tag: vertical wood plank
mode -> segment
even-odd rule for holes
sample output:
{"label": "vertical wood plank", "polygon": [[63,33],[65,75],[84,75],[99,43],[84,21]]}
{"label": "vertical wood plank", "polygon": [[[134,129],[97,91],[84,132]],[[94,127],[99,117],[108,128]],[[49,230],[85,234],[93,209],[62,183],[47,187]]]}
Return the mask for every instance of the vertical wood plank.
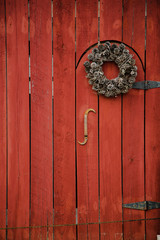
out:
{"label": "vertical wood plank", "polygon": [[160,235],[160,219],[156,220],[148,220],[146,226],[146,240],[155,239],[157,239],[158,240],[157,235]]}
{"label": "vertical wood plank", "polygon": [[[78,223],[99,222],[98,184],[98,101],[97,94],[94,93],[86,78],[86,73],[83,64],[87,59],[88,51],[81,60],[81,61],[76,71],[76,94],[77,112],[76,116],[77,126],[77,140],[83,142],[84,138],[84,114],[87,109],[92,108],[96,111],[96,115],[93,113],[89,113],[88,118],[88,141],[86,145],[82,146],[77,143],[77,186],[78,194],[77,192],[78,210]],[[78,0],[76,3],[76,58],[77,62],[80,56],[87,48],[98,40],[98,1],[96,0],[83,1]],[[93,225],[83,226],[79,225],[78,228],[78,240],[93,239],[99,240],[99,225]]]}
{"label": "vertical wood plank", "polygon": [[[145,238],[144,225],[144,221],[134,221],[132,222],[125,222],[124,227],[124,239],[127,240],[131,239],[140,240],[144,240]],[[133,218],[135,217],[134,215]],[[126,217],[125,215],[124,217]],[[152,239],[151,237],[150,239]],[[126,213],[125,214],[126,216]]]}
{"label": "vertical wood plank", "polygon": [[[144,90],[137,90],[131,89],[123,98],[123,203],[130,203],[137,202],[145,200],[144,185]],[[138,52],[144,64],[145,46],[145,0],[140,1],[136,0],[132,0],[130,1],[124,0],[123,31],[123,41],[134,48]],[[124,239],[128,239],[130,235],[131,236],[138,240],[139,239],[143,239],[145,234],[145,227],[144,222],[130,222],[128,223],[124,223]],[[134,210],[128,209],[124,209],[124,220],[135,219],[144,219],[145,215],[144,211]],[[136,61],[136,65],[138,68],[138,73],[136,81],[144,81],[144,72],[141,64],[137,56],[129,49],[130,53],[135,56],[133,57]]]}
{"label": "vertical wood plank", "polygon": [[[0,1],[0,124],[1,128],[0,135],[0,197],[0,228],[5,228],[6,226],[6,58],[5,37],[5,6],[4,1]],[[0,239],[5,240],[5,230],[0,230]]]}
{"label": "vertical wood plank", "polygon": [[[111,221],[122,221],[122,200],[121,177],[121,96],[114,98],[106,98],[100,95],[99,102],[99,124],[100,128],[99,139],[100,149],[99,147],[100,157],[100,222]],[[122,2],[117,0],[109,1],[111,0],[101,0],[100,3],[100,40],[122,40]],[[111,224],[109,228],[107,224],[101,224],[101,237],[109,235],[110,239],[115,239],[115,234],[122,234],[122,223],[118,224]],[[106,75],[110,77],[115,77],[118,73],[116,65],[111,63],[111,64],[106,63],[103,68]]]}
{"label": "vertical wood plank", "polygon": [[104,223],[106,224],[102,223],[101,226],[101,238],[99,239],[104,240],[123,240],[122,225],[122,223],[114,223],[110,222],[112,223]]}
{"label": "vertical wood plank", "polygon": [[[85,0],[77,0],[76,3],[76,59],[78,63],[78,61],[82,53],[90,46],[98,41],[98,0],[92,0],[94,1],[89,0],[86,2],[83,1]],[[87,57],[87,52],[86,55]],[[84,6],[85,4],[85,8]]]}
{"label": "vertical wood plank", "polygon": [[[160,151],[160,110],[159,106],[160,96],[160,92],[158,88],[156,89],[152,89],[146,92],[146,132],[145,136],[146,146],[146,200],[151,201],[160,202],[160,191],[159,187],[160,177],[159,170],[160,172],[160,163],[159,159]],[[160,46],[160,40],[159,42],[160,32],[159,24],[160,16],[160,1],[147,1],[147,35],[146,58],[146,80],[159,81],[160,77],[160,73],[159,69],[160,65],[160,54],[159,50]],[[152,225],[147,220],[146,229],[150,229],[150,231],[147,231],[147,240],[154,239],[158,231],[157,231],[160,227],[159,221],[152,221]],[[151,211],[146,212],[146,218],[153,218],[160,217],[160,209],[156,209]]]}
{"label": "vertical wood plank", "polygon": [[[7,90],[8,112],[8,227],[29,227],[29,92],[28,85],[29,77],[28,68],[29,70],[28,61],[28,0],[17,0],[13,1],[9,0],[6,3],[7,38]],[[25,229],[14,229],[8,230],[8,239],[29,239],[29,229]]]}
{"label": "vertical wood plank", "polygon": [[[31,225],[40,226],[53,225],[53,196],[52,173],[52,123],[52,46],[51,1],[35,0],[30,2],[30,47],[31,69]],[[53,228],[49,228],[47,233],[47,227],[36,229],[32,229],[31,234],[31,239],[42,239],[53,238]]]}
{"label": "vertical wood plank", "polygon": [[[54,224],[75,224],[76,220],[76,212],[75,173],[75,1],[63,0],[53,2],[53,49],[54,63],[53,67],[54,71],[54,214]],[[54,235],[55,240],[63,239],[65,240],[76,239],[76,226],[67,226],[65,227],[59,227],[55,228]]]}

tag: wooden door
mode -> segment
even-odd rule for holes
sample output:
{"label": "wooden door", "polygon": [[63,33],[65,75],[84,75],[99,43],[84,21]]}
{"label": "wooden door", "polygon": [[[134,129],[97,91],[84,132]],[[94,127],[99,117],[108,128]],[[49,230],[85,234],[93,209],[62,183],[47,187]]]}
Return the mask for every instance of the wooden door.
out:
{"label": "wooden door", "polygon": [[[155,240],[160,233],[160,209],[144,210],[139,210],[124,208],[124,204],[147,201],[160,202],[160,191],[159,187],[160,177],[160,92],[159,88],[144,90],[132,89],[126,94],[120,95],[116,98],[106,98],[96,94],[88,83],[83,65],[92,49],[101,41],[123,42],[132,54],[138,68],[137,82],[146,80],[159,81],[160,77],[159,67],[160,63],[160,30],[158,26],[160,17],[160,2],[156,0],[86,0],[28,0],[0,0],[0,152],[0,239],[15,240],[28,239],[101,240]],[[93,108],[97,112],[88,114],[88,142],[83,146],[77,143],[84,140],[84,113],[88,108]],[[103,69],[106,75],[110,78],[116,77],[119,71],[114,63],[105,63]]]}

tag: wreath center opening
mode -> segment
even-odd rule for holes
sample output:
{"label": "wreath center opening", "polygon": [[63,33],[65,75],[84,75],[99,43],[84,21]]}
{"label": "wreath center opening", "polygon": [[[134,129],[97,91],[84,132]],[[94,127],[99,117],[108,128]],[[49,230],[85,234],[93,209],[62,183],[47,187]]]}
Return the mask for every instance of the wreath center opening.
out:
{"label": "wreath center opening", "polygon": [[102,65],[102,69],[104,73],[104,74],[108,80],[110,80],[116,78],[119,74],[119,70],[118,66],[115,62],[111,61],[109,62],[104,62],[103,67]]}

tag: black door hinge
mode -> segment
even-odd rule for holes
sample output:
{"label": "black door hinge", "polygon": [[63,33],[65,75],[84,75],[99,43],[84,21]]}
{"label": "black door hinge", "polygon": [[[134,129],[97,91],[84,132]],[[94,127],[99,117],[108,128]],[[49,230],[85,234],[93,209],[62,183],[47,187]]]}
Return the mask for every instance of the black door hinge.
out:
{"label": "black door hinge", "polygon": [[152,81],[149,80],[145,81],[135,82],[132,87],[134,89],[139,89],[146,90],[156,88],[160,88],[160,82],[156,81]]}
{"label": "black door hinge", "polygon": [[147,210],[156,209],[160,208],[160,202],[144,201],[142,202],[134,202],[136,203],[123,204],[123,208],[127,208],[141,210],[145,210],[145,211]]}

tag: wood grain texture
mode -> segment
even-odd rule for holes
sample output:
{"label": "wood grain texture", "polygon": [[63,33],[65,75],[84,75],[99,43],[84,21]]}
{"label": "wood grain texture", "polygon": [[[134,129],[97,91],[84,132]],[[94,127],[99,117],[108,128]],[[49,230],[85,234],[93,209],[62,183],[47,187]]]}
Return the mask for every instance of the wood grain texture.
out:
{"label": "wood grain texture", "polygon": [[[128,94],[124,95],[123,100],[123,202],[126,203],[140,202],[145,200],[144,187],[144,90],[137,90],[131,89]],[[134,0],[129,1],[125,0],[124,2],[123,29],[123,41],[132,47],[137,51],[141,58],[144,64],[145,46],[145,0],[140,1]],[[133,236],[136,239],[143,239],[145,234],[145,222],[130,222],[128,223],[124,223],[124,239],[129,239],[129,236]],[[145,215],[144,211],[134,210],[128,209],[124,209],[124,220],[133,219],[144,219]],[[135,54],[129,49],[130,53],[135,56],[133,57],[136,61],[136,65],[138,68],[138,73],[136,81],[144,81],[144,72],[141,64],[136,54]]]}
{"label": "wood grain texture", "polygon": [[[31,69],[31,225],[40,226],[53,225],[53,196],[52,173],[53,164],[52,161],[52,51],[51,6],[51,1],[35,0],[30,2],[30,47]],[[31,234],[31,239],[47,239],[53,239],[53,228],[44,228],[32,229]]]}
{"label": "wood grain texture", "polygon": [[157,235],[160,235],[160,220],[149,220],[148,222],[147,220],[146,227],[146,240],[155,239],[157,239]]}
{"label": "wood grain texture", "polygon": [[[159,173],[160,169],[160,163],[159,159],[160,151],[159,144],[160,146],[160,110],[159,106],[160,96],[160,91],[157,87],[157,89],[152,89],[146,92],[146,132],[145,136],[146,146],[146,200],[151,201],[160,202],[160,187],[159,189],[160,175]],[[159,72],[160,64],[160,54],[159,50],[160,46],[160,40],[159,42],[160,34],[159,24],[160,18],[160,1],[147,1],[147,35],[146,58],[146,76],[147,80],[159,81],[160,77],[160,70]],[[151,232],[147,231],[147,239],[153,239],[160,228],[160,224],[159,221],[152,221],[152,225],[150,222],[147,222],[147,228],[148,226]],[[160,217],[160,209],[150,211],[146,212],[146,218],[153,218]]]}
{"label": "wood grain texture", "polygon": [[[25,227],[29,226],[29,89],[28,85],[29,75],[28,71],[29,67],[28,62],[28,0],[17,0],[13,1],[9,0],[6,3],[6,13],[7,35],[7,91],[8,113],[8,227]],[[7,239],[29,239],[29,229],[14,229],[8,231]]]}
{"label": "wood grain texture", "polygon": [[104,224],[105,223],[101,224],[101,233],[100,237],[102,237],[99,239],[104,240],[123,240],[122,225],[122,223],[108,223]]}
{"label": "wood grain texture", "polygon": [[106,0],[101,0],[100,3],[100,40],[117,40],[121,41],[122,39],[122,2],[118,0],[112,0],[114,1]]}
{"label": "wood grain texture", "polygon": [[[4,1],[0,1],[0,124],[1,128],[0,135],[0,197],[0,228],[5,228],[6,226],[6,140],[7,142],[6,135],[6,58],[5,37],[5,8]],[[5,230],[0,230],[0,239],[5,240],[6,235]]]}
{"label": "wood grain texture", "polygon": [[[54,214],[54,224],[74,224],[76,221],[76,203],[75,180],[75,1],[58,0],[53,2],[53,47],[54,63],[53,67],[54,71]],[[54,239],[58,240],[61,239],[67,240],[76,239],[76,226],[66,227],[56,227],[54,233]]]}
{"label": "wood grain texture", "polygon": [[[121,97],[113,98],[106,98],[100,95],[99,102],[99,137],[100,169],[100,222],[122,220],[122,199],[121,176]],[[115,0],[112,1],[108,0],[101,0],[100,3],[100,40],[122,40],[122,5],[121,1]],[[112,223],[109,228],[106,224],[101,224],[101,237],[108,234],[110,235],[110,239],[115,239],[115,233],[122,233],[122,223],[117,229]],[[114,63],[108,64],[106,63],[103,67],[106,76],[108,76],[111,78],[118,73],[117,67]]]}
{"label": "wood grain texture", "polygon": [[[96,111],[96,115],[92,112],[88,114],[88,141],[86,145],[82,146],[77,143],[77,184],[78,216],[78,223],[98,222],[99,216],[98,189],[98,98],[96,93],[94,93],[86,78],[86,73],[83,64],[87,59],[88,51],[81,60],[76,72],[76,108],[77,140],[83,143],[84,137],[84,114],[87,109],[92,108]],[[86,2],[85,0],[78,0],[76,3],[76,55],[77,61],[81,55],[89,46],[98,41],[98,0],[90,0]],[[78,239],[84,240],[87,239],[99,239],[99,225],[87,225],[85,226],[78,226]]]}
{"label": "wood grain texture", "polygon": [[[144,221],[136,221],[134,222],[125,222],[124,227],[124,239],[127,240],[133,239],[137,240],[141,240],[145,239],[144,223]],[[126,212],[125,215],[127,214]],[[133,218],[135,217],[134,215]],[[151,237],[150,239],[152,239]]]}
{"label": "wood grain texture", "polygon": [[76,3],[76,58],[77,62],[84,51],[93,44],[97,42],[98,40],[98,0],[92,0],[94,1],[89,0],[87,1],[81,0],[77,0]]}

